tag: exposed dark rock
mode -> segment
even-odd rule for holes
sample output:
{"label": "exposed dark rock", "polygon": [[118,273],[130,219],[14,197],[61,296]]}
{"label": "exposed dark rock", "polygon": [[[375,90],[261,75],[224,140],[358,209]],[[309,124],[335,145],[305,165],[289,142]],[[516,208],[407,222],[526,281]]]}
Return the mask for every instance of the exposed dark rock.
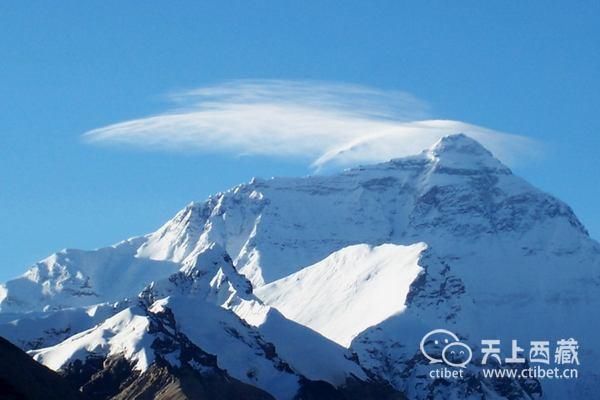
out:
{"label": "exposed dark rock", "polygon": [[240,399],[251,400],[274,400],[271,395],[255,387],[241,382],[222,373],[212,373],[202,374],[192,368],[185,366],[181,368],[171,368],[167,366],[161,366],[155,364],[132,382],[120,393],[111,399],[116,400],[182,400],[186,399],[193,400],[236,400]]}
{"label": "exposed dark rock", "polygon": [[68,382],[55,372],[40,364],[35,361],[23,351],[5,339],[0,337],[0,399],[5,400],[81,400],[87,398],[71,386]]}
{"label": "exposed dark rock", "polygon": [[231,377],[224,371],[214,368],[200,370],[184,363],[181,367],[173,367],[160,358],[141,374],[133,369],[131,364],[124,357],[110,357],[100,361],[93,356],[84,363],[78,362],[76,366],[72,365],[62,372],[70,381],[75,382],[88,376],[88,380],[81,387],[80,391],[92,400],[140,400],[179,399],[202,400],[234,400],[238,399],[259,400],[273,400],[272,396],[257,388],[239,381]]}

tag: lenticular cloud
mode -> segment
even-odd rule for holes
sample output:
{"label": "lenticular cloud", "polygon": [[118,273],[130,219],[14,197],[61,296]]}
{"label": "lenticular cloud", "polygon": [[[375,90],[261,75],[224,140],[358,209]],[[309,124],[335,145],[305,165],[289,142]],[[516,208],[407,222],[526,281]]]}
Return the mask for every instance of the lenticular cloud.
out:
{"label": "lenticular cloud", "polygon": [[442,136],[462,132],[480,141],[499,156],[510,163],[515,157],[531,148],[532,140],[459,121],[433,119],[426,103],[405,92],[380,90],[358,85],[304,81],[264,80],[241,80],[191,90],[170,95],[171,107],[163,113],[113,124],[86,132],[83,137],[90,143],[118,144],[156,150],[185,151],[278,157],[293,157],[305,160],[316,169],[331,166],[347,166],[381,161],[416,153],[428,147]]}

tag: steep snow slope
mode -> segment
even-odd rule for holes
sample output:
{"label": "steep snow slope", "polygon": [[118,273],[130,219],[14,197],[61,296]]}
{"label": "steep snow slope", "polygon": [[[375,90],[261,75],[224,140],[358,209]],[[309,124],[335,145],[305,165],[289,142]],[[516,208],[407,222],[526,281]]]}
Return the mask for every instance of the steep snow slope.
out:
{"label": "steep snow slope", "polygon": [[131,360],[136,370],[145,371],[154,360],[154,353],[151,346],[155,338],[149,333],[149,329],[151,321],[143,309],[136,307],[130,307],[109,318],[98,326],[75,335],[55,346],[31,351],[31,353],[35,359],[53,370],[57,370],[64,366],[70,361],[79,360],[83,361],[91,354],[98,356],[116,356],[123,355],[126,359]]}
{"label": "steep snow slope", "polygon": [[423,243],[410,246],[386,244],[374,247],[365,244],[350,246],[333,253],[323,260],[286,277],[257,289],[256,295],[266,303],[278,309],[288,318],[311,328],[332,340],[346,347],[357,334],[397,313],[403,311],[405,302],[411,283],[415,280],[421,269],[418,265],[419,256],[426,247]]}

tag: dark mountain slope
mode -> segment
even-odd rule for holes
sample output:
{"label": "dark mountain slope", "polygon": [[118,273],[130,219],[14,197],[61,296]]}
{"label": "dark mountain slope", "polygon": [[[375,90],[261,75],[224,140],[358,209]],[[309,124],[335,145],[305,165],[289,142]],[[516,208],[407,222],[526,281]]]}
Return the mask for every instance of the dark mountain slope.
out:
{"label": "dark mountain slope", "polygon": [[77,400],[88,399],[86,397],[70,386],[68,382],[58,374],[33,360],[30,356],[5,339],[0,337],[0,399],[5,400]]}

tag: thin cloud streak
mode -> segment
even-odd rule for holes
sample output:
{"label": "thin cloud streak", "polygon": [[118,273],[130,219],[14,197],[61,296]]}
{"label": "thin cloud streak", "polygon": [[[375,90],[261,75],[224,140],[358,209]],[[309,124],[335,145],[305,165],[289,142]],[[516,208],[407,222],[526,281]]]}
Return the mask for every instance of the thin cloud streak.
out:
{"label": "thin cloud streak", "polygon": [[406,92],[384,91],[362,86],[303,81],[263,80],[242,80],[171,94],[172,108],[165,113],[115,124],[89,131],[83,135],[86,142],[128,145],[153,150],[191,151],[240,155],[256,155],[272,157],[296,157],[307,161],[316,169],[378,162],[416,153],[428,147],[444,135],[462,132],[478,140],[506,162],[514,162],[516,157],[531,149],[532,141],[524,137],[500,132],[458,121],[434,120],[430,118],[427,104]]}

